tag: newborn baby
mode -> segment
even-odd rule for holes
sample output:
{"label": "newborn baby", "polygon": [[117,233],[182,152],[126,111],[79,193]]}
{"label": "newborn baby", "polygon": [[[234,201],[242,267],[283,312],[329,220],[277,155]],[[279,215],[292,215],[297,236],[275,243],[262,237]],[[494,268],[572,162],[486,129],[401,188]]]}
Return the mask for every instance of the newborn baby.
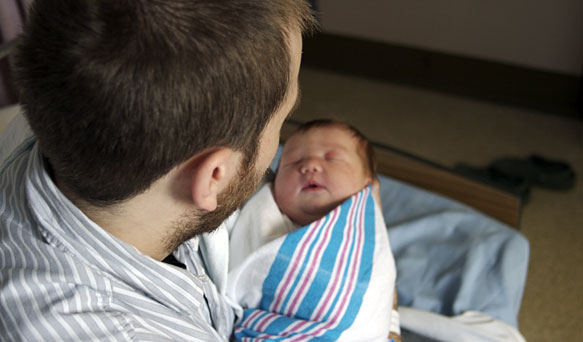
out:
{"label": "newborn baby", "polygon": [[[367,139],[354,128],[344,123],[326,120],[316,120],[303,125],[290,137],[284,146],[274,182],[264,185],[243,207],[231,234],[230,269],[227,293],[230,297],[241,306],[243,311],[236,330],[236,339],[259,340],[287,336],[291,340],[370,341],[388,341],[390,321],[398,319],[392,309],[395,280],[395,268],[379,203],[375,203],[376,166],[371,146]],[[393,322],[393,330],[398,331],[398,322]]]}

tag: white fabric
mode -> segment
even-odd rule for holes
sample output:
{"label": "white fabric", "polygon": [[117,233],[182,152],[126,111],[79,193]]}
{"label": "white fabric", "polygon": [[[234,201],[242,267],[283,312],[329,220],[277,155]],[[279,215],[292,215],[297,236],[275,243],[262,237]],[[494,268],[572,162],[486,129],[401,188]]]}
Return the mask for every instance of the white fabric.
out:
{"label": "white fabric", "polygon": [[229,253],[229,230],[237,219],[240,210],[237,210],[228,218],[213,232],[203,234],[199,239],[199,244],[207,272],[210,277],[214,282],[217,288],[221,294],[225,294],[228,271]]}
{"label": "white fabric", "polygon": [[[227,291],[227,296],[240,304],[244,308],[257,308],[263,296],[262,287],[286,238],[296,227],[287,217],[280,212],[274,199],[268,183],[256,193],[243,207],[231,235],[230,254],[230,268]],[[394,261],[390,249],[383,217],[378,207],[369,192],[371,203],[374,207],[374,255],[373,262],[368,265],[361,264],[360,267],[372,267],[371,276],[359,310],[352,324],[337,340],[342,341],[387,341],[391,319],[395,273]],[[311,225],[300,229],[307,229],[315,226]]]}
{"label": "white fabric", "polygon": [[273,198],[271,191],[271,184],[265,184],[247,202],[243,208],[234,226],[230,236],[231,241],[229,257],[229,269],[232,270],[238,267],[242,263],[255,251],[265,244],[298,228],[287,216],[282,214]]}
{"label": "white fabric", "polygon": [[400,315],[398,311],[394,309],[391,315],[390,332],[394,333],[398,335],[401,335],[400,321]]}
{"label": "white fabric", "polygon": [[407,307],[399,307],[401,322],[401,327],[415,332],[421,335],[443,342],[526,342],[523,336],[513,327],[486,314],[475,311],[467,311],[460,315],[452,317],[448,317],[424,310]]}

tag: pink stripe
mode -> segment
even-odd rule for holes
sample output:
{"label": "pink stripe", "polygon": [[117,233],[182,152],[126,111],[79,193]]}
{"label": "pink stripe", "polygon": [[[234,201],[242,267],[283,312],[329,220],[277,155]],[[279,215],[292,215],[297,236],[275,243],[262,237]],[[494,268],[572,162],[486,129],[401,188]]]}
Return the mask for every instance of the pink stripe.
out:
{"label": "pink stripe", "polygon": [[[316,330],[311,332],[306,332],[300,336],[296,336],[292,341],[293,342],[305,340],[306,337],[311,336],[309,337],[317,336],[329,329],[334,325],[337,325],[338,316],[344,311],[347,304],[347,300],[353,292],[355,282],[354,279],[354,274],[357,267],[355,264],[360,262],[360,258],[355,258],[353,264],[351,276],[349,279],[349,283],[350,291],[343,291],[343,296],[338,310],[337,310],[333,319],[320,326],[315,326]],[[363,230],[364,206],[369,192],[367,188],[364,194],[363,199],[359,206],[358,230],[357,245],[357,253],[358,257],[363,247],[362,240]]]}
{"label": "pink stripe", "polygon": [[[311,333],[307,332],[302,333],[298,333],[292,337],[291,338],[290,342],[297,341],[306,341],[306,339],[312,337],[317,336],[316,333],[321,333],[322,329],[318,328],[323,325],[323,323],[308,321],[303,321],[303,323],[301,327],[294,327],[294,330],[300,330],[298,329],[304,326],[304,325],[311,324],[312,326],[306,329],[308,331],[313,330],[317,332],[315,333]],[[289,335],[294,332],[292,331],[287,331],[281,335],[285,337]]]}
{"label": "pink stripe", "polygon": [[[271,318],[271,322],[280,316],[278,315],[261,311],[256,311],[246,320],[245,320],[241,327],[238,327],[234,330],[239,333],[244,330],[244,328],[250,329],[256,332],[261,332],[264,328],[262,324],[268,323]],[[273,339],[281,336],[264,333],[261,333],[254,337],[243,337],[240,341],[253,341],[258,339],[262,340],[267,338],[268,339]],[[256,317],[263,314],[267,314],[259,321],[259,325],[256,329],[251,327],[255,324],[248,324],[252,321],[256,319]]]}
{"label": "pink stripe", "polygon": [[[281,336],[287,336],[302,329],[306,324],[311,323],[313,324],[313,322],[305,321],[300,324],[289,326]],[[337,216],[339,216],[340,208],[334,209],[334,215],[329,222],[332,222],[325,228],[328,228],[327,233],[331,234],[332,229],[328,229],[335,225]],[[349,209],[349,219],[346,221],[349,226],[351,221],[354,214],[355,209],[357,206],[357,200],[355,200]],[[300,338],[306,334],[299,334],[298,336],[294,336],[295,339]],[[320,311],[327,306],[326,304],[322,305],[321,303],[320,307]],[[328,297],[331,297],[330,293],[334,291],[328,291]],[[342,243],[343,245],[347,243],[345,238]],[[336,262],[336,268],[341,267]],[[321,325],[321,323],[316,323],[315,326]],[[316,327],[312,327],[310,330],[314,329]],[[338,271],[336,276],[338,278]],[[350,229],[345,229],[348,231]]]}
{"label": "pink stripe", "polygon": [[260,315],[261,315],[262,311],[257,310],[245,320],[242,324],[243,327],[246,328],[250,328],[254,325],[253,321]]}
{"label": "pink stripe", "polygon": [[[350,229],[345,229],[345,236],[344,240],[341,247],[342,251],[340,259],[337,263],[335,267],[335,276],[332,284],[327,292],[326,298],[318,310],[316,315],[312,317],[317,321],[322,319],[324,315],[323,311],[324,311],[331,299],[333,294],[338,287],[341,276],[341,271],[344,267],[346,255],[350,244],[352,240],[350,236],[346,236],[350,233]],[[358,197],[354,202],[350,209],[349,214],[349,218],[347,221],[348,227],[352,226],[352,222],[355,211],[358,205]]]}
{"label": "pink stripe", "polygon": [[[276,312],[283,312],[282,308],[280,307],[284,297],[290,289],[289,288],[292,283],[292,279],[294,276],[295,271],[299,264],[299,262],[297,262],[292,265],[292,269],[288,272],[285,280],[282,286],[280,286],[277,292],[278,294],[275,300],[270,307],[270,310]],[[310,244],[315,233],[318,229],[310,229],[308,235],[301,244],[300,251],[298,255],[302,256],[304,253],[304,249]],[[320,226],[324,223],[324,219],[321,219],[311,224],[311,228],[314,225]]]}
{"label": "pink stripe", "polygon": [[[346,227],[344,232],[345,236],[343,240],[341,248],[342,252],[339,261],[335,266],[335,277],[332,286],[328,287],[326,298],[322,305],[320,305],[317,315],[312,317],[316,320],[322,319],[323,311],[326,307],[332,296],[335,293],[338,286],[341,273],[340,270],[344,268],[346,254],[351,240],[349,236],[350,231],[349,227],[353,225],[352,223],[355,211],[358,206],[358,200],[359,196],[357,196],[350,208]],[[307,332],[297,335],[291,340],[292,342],[305,340],[306,336],[317,336],[326,330],[326,328],[332,324],[331,322],[327,322],[324,324],[320,324],[316,325],[311,328],[312,332]]]}
{"label": "pink stripe", "polygon": [[279,317],[278,315],[273,313],[270,313],[266,315],[258,322],[257,327],[255,330],[258,331],[263,331],[268,324],[272,322]]}
{"label": "pink stripe", "polygon": [[[241,338],[241,342],[243,342],[247,341],[251,342],[255,341],[259,339],[262,340],[268,338],[272,339],[276,339],[280,337],[281,336],[263,333],[259,333],[261,334],[257,334],[257,336],[251,337],[246,336]],[[239,327],[235,329],[236,334],[237,333],[241,333],[244,329],[240,327]]]}
{"label": "pink stripe", "polygon": [[260,334],[259,334],[255,337],[254,337],[249,341],[254,341],[258,339],[264,340],[267,339],[271,340],[271,341],[279,339],[280,337],[279,335],[275,335],[263,333]]}
{"label": "pink stripe", "polygon": [[[340,210],[338,208],[332,212],[332,216],[327,225],[326,225],[320,229],[324,229],[324,235],[318,242],[315,253],[313,258],[314,262],[320,260],[320,257],[324,250],[324,248],[328,241],[337,218]],[[307,274],[303,276],[303,280],[299,290],[294,297],[290,307],[287,311],[288,315],[295,316],[296,312],[295,313],[296,307],[300,300],[303,299],[305,293],[304,292],[308,284],[311,283],[311,278],[317,267],[309,267]]]}
{"label": "pink stripe", "polygon": [[359,215],[357,244],[356,245],[357,249],[356,254],[358,257],[353,259],[352,267],[352,271],[351,275],[349,279],[349,291],[345,291],[344,294],[341,305],[342,310],[338,310],[335,315],[334,319],[330,320],[335,323],[338,319],[342,311],[344,311],[348,303],[348,299],[352,293],[354,289],[356,283],[355,274],[359,267],[360,261],[360,257],[363,246],[362,239],[363,241],[363,220],[364,210],[363,206],[366,201],[364,199],[361,204]]}
{"label": "pink stripe", "polygon": [[282,332],[281,336],[284,337],[289,335],[299,330],[304,326],[308,324],[313,324],[313,322],[307,321],[297,321],[297,323],[293,323],[293,324],[286,328],[284,332]]}
{"label": "pink stripe", "polygon": [[251,342],[259,340],[263,340],[267,339],[272,340],[276,340],[280,338],[282,336],[269,334],[264,333],[260,333],[253,337],[245,337],[241,338],[241,342],[247,341]]}

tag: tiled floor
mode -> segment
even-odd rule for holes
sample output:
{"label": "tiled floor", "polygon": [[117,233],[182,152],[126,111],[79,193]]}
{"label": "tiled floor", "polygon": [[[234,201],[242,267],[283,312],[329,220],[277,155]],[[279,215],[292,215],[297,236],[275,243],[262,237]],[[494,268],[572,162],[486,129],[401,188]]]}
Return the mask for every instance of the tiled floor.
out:
{"label": "tiled floor", "polygon": [[450,167],[459,161],[480,166],[502,156],[524,157],[534,153],[569,162],[579,176],[575,188],[565,192],[555,192],[538,188],[532,188],[530,201],[524,206],[520,231],[530,240],[531,254],[528,277],[519,320],[521,331],[529,342],[548,341],[579,341],[583,314],[583,184],[583,121],[511,107],[502,106],[420,89],[368,80],[304,68],[301,75],[302,105],[293,118],[299,122],[319,117],[332,117],[350,122],[373,140],[383,143]]}

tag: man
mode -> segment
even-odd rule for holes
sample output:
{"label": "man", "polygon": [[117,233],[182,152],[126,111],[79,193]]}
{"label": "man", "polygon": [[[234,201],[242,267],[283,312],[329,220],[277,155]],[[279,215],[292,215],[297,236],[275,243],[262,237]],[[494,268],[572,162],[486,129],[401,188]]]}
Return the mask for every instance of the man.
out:
{"label": "man", "polygon": [[281,125],[297,101],[302,32],[314,25],[310,10],[303,0],[242,1],[155,0],[37,0],[32,6],[16,61],[24,113],[36,137],[26,140],[0,167],[0,334],[3,340],[168,340],[227,341],[231,335],[234,315],[219,287],[207,276],[218,268],[214,255],[221,255],[224,244],[211,242],[199,245],[201,234],[213,231],[254,190],[275,153]]}

